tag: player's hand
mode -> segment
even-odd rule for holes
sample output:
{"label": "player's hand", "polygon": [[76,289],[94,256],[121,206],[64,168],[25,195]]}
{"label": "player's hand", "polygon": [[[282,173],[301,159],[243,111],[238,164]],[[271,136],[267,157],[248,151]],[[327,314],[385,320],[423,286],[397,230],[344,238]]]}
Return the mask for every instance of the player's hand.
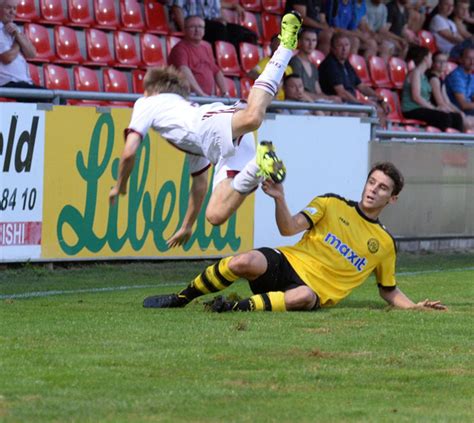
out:
{"label": "player's hand", "polygon": [[274,180],[268,179],[262,183],[262,189],[265,193],[266,194],[275,199],[280,198],[284,196],[284,192],[283,185],[280,183],[278,184],[273,181]]}
{"label": "player's hand", "polygon": [[16,35],[18,31],[18,27],[12,22],[10,22],[4,25],[4,27],[5,31],[9,34],[13,36],[15,36]]}
{"label": "player's hand", "polygon": [[419,302],[416,304],[416,308],[421,309],[428,309],[443,310],[448,310],[448,308],[439,301],[431,301],[427,299],[423,301]]}
{"label": "player's hand", "polygon": [[192,228],[188,227],[181,227],[169,240],[168,238],[167,244],[168,248],[172,248],[180,246],[186,243],[190,238],[192,234]]}
{"label": "player's hand", "polygon": [[126,194],[126,191],[122,192],[120,191],[119,187],[115,186],[110,190],[109,195],[109,202],[112,207],[115,203],[116,203],[117,199],[120,194]]}

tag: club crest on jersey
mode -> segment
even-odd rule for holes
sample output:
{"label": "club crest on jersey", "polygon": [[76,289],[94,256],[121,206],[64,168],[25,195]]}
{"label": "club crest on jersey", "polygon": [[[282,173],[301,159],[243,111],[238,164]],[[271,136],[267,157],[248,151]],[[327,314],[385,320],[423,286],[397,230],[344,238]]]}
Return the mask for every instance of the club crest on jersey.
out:
{"label": "club crest on jersey", "polygon": [[348,245],[343,243],[337,236],[329,232],[328,232],[324,240],[324,242],[330,245],[341,255],[355,267],[360,273],[363,269],[367,263],[366,258],[358,256]]}
{"label": "club crest on jersey", "polygon": [[374,238],[370,238],[367,242],[367,246],[370,253],[374,254],[378,252],[379,248],[379,244],[378,240]]}

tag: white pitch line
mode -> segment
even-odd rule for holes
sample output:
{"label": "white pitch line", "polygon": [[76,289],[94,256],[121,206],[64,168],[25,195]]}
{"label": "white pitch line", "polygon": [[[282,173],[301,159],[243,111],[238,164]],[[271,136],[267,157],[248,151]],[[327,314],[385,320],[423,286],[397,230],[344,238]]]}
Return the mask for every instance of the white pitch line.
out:
{"label": "white pitch line", "polygon": [[[20,299],[44,297],[59,295],[68,295],[82,293],[95,293],[108,292],[121,291],[146,288],[158,288],[164,286],[177,286],[182,285],[177,283],[161,283],[157,285],[141,285],[123,286],[113,287],[95,288],[72,290],[59,290],[43,291],[29,292],[18,294],[12,294],[0,295],[0,300],[11,299]],[[425,274],[447,272],[445,271],[456,272],[469,271],[474,270],[474,267],[465,267],[467,268],[443,269],[438,269],[423,271],[402,272],[398,272],[396,276],[407,276]]]}

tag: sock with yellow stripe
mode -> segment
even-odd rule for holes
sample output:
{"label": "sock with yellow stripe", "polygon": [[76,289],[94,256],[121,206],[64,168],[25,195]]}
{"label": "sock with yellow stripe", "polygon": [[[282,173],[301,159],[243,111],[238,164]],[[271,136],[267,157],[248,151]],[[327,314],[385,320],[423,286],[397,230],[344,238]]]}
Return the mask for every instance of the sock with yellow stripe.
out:
{"label": "sock with yellow stripe", "polygon": [[233,310],[234,311],[286,311],[286,308],[284,296],[284,292],[279,291],[277,292],[270,292],[261,294],[257,294],[252,296],[251,297],[241,301],[234,305]]}
{"label": "sock with yellow stripe", "polygon": [[230,256],[222,259],[218,262],[208,267],[189,284],[185,289],[178,293],[178,296],[186,298],[189,302],[198,297],[207,294],[220,291],[226,288],[240,278],[230,270],[228,265],[233,256]]}

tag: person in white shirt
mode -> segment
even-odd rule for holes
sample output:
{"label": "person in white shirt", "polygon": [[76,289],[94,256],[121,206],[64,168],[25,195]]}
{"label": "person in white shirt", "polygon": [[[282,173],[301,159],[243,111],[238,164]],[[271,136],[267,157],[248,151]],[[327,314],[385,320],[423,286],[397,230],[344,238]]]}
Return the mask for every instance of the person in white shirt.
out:
{"label": "person in white shirt", "polygon": [[19,29],[13,21],[16,15],[16,11],[19,0],[0,0],[0,87],[27,88],[42,88],[33,84],[29,72],[27,60],[36,56],[36,50],[31,42]]}
{"label": "person in white shirt", "polygon": [[116,184],[109,193],[109,201],[113,206],[120,194],[125,194],[128,179],[133,169],[135,156],[139,147],[149,128],[153,129],[174,146],[188,154],[190,171],[193,177],[187,211],[181,227],[167,242],[169,247],[181,246],[191,237],[193,225],[197,218],[207,191],[208,169],[212,163],[215,167],[212,193],[206,211],[206,218],[213,225],[221,225],[236,211],[248,194],[254,191],[264,179],[272,178],[275,182],[282,182],[285,176],[285,169],[282,162],[277,158],[271,143],[261,143],[255,156],[255,146],[252,133],[261,125],[267,108],[277,91],[284,72],[297,46],[297,35],[301,25],[301,19],[295,11],[284,15],[281,26],[280,45],[250,91],[246,108],[239,104],[232,106],[216,103],[200,106],[190,103],[186,98],[189,93],[189,86],[184,76],[173,67],[149,69],[144,79],[145,96],[136,101],[129,126],[126,130],[126,140],[119,167],[119,173]]}
{"label": "person in white shirt", "polygon": [[455,24],[452,20],[448,18],[454,10],[454,0],[440,0],[438,14],[434,16],[430,23],[429,29],[434,35],[438,49],[445,54],[449,54],[452,48],[457,44],[462,42],[463,38],[459,33]]}

